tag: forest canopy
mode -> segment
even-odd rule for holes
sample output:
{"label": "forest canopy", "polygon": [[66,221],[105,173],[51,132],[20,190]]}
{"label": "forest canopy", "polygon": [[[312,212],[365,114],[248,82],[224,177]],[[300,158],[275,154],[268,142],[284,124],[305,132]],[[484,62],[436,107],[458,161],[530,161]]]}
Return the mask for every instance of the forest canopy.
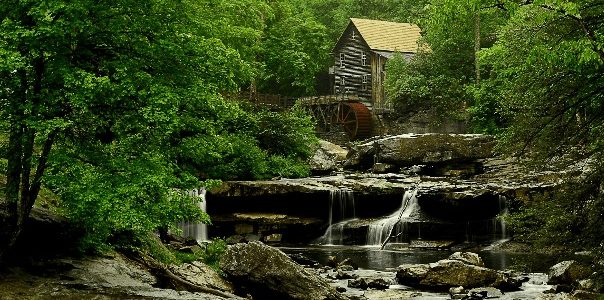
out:
{"label": "forest canopy", "polygon": [[[267,50],[262,41],[269,24],[290,16],[287,12],[276,15],[276,8],[263,1],[93,1],[8,1],[0,9],[0,100],[3,181],[0,205],[0,242],[2,250],[13,244],[43,185],[60,195],[66,215],[87,231],[86,245],[94,247],[105,244],[113,234],[128,230],[142,234],[184,219],[208,221],[208,217],[197,208],[196,200],[182,191],[210,183],[216,179],[261,179],[276,176],[307,176],[309,171],[305,161],[311,154],[316,140],[311,119],[299,109],[284,113],[265,111],[222,98],[221,93],[238,91],[256,80],[260,82],[267,65],[257,58]],[[309,79],[315,77],[309,63],[294,60],[278,63],[282,66],[300,67]],[[308,79],[288,77],[290,84],[304,90],[313,88]],[[295,57],[305,54],[296,52]]]}

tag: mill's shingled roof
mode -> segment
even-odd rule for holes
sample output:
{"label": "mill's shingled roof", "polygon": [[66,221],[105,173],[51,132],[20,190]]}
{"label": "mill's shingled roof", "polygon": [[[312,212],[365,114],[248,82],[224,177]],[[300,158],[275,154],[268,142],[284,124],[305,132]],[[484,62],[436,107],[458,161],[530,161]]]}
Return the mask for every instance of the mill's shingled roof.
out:
{"label": "mill's shingled roof", "polygon": [[365,19],[351,18],[350,20],[357,29],[359,33],[372,50],[381,51],[412,53],[418,53],[418,42],[421,36],[420,29],[417,25],[408,23],[399,23]]}

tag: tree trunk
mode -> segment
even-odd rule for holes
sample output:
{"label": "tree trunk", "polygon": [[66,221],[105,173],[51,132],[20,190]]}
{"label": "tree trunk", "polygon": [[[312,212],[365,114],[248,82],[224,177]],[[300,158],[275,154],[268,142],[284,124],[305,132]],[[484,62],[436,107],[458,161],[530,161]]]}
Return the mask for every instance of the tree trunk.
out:
{"label": "tree trunk", "polygon": [[[10,100],[8,109],[9,113],[9,139],[7,155],[8,162],[6,175],[7,179],[5,194],[0,196],[0,259],[14,245],[40,191],[42,176],[45,170],[49,154],[58,131],[54,129],[47,137],[37,161],[35,172],[32,179],[33,157],[39,153],[34,153],[34,147],[37,131],[29,125],[27,121],[36,121],[38,109],[41,101],[42,80],[45,68],[45,63],[43,53],[33,61],[33,86],[31,90],[27,72],[23,69],[17,71],[17,75],[20,81],[20,88]],[[29,111],[25,110],[29,104]]]}
{"label": "tree trunk", "polygon": [[481,80],[481,75],[479,62],[478,53],[479,52],[481,48],[480,44],[481,42],[480,31],[480,24],[481,22],[480,17],[480,13],[476,11],[475,16],[475,20],[474,45],[475,65],[475,69],[476,83],[479,84]]}

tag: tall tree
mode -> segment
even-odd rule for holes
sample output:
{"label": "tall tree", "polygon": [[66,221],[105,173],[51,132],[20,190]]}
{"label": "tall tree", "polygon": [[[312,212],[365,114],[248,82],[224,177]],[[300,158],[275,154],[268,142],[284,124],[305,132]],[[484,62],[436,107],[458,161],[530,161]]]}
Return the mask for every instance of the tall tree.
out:
{"label": "tall tree", "polygon": [[481,51],[481,64],[490,71],[490,78],[482,83],[476,94],[478,101],[493,104],[505,121],[502,134],[504,149],[509,153],[531,157],[541,167],[564,166],[585,162],[582,175],[570,181],[564,191],[554,196],[531,204],[514,218],[521,226],[515,226],[525,237],[529,236],[535,241],[573,246],[579,249],[591,248],[602,254],[604,199],[602,191],[604,180],[604,88],[604,27],[602,22],[604,13],[604,0],[585,0],[579,1],[564,0],[560,1],[537,1],[507,2],[501,7],[511,13],[511,18],[499,32],[497,41],[493,47]]}
{"label": "tall tree", "polygon": [[424,51],[420,52],[413,60],[407,61],[401,56],[391,61],[387,78],[385,83],[387,92],[402,112],[422,110],[429,110],[433,115],[433,121],[440,121],[445,117],[457,116],[464,117],[467,106],[473,106],[471,91],[481,75],[478,60],[477,53],[481,48],[490,46],[494,41],[495,32],[499,25],[504,23],[507,16],[505,12],[492,5],[492,1],[486,0],[459,1],[454,0],[436,0],[426,6],[426,14],[418,20],[423,32]]}
{"label": "tall tree", "polygon": [[[196,207],[196,201],[178,191],[200,185],[199,180],[232,176],[267,177],[272,171],[253,164],[267,160],[271,153],[262,148],[259,124],[262,118],[222,99],[218,92],[235,89],[238,83],[248,82],[253,73],[253,58],[257,45],[246,45],[247,38],[256,38],[263,28],[266,6],[260,1],[146,1],[123,0],[111,1],[83,0],[16,1],[7,0],[0,8],[0,111],[3,133],[8,137],[6,186],[0,202],[0,256],[13,244],[36,199],[43,181],[63,198],[69,216],[83,224],[92,238],[91,243],[102,243],[114,232],[124,230],[143,232],[186,218],[208,220]],[[283,168],[298,163],[307,152],[290,153],[274,155]],[[312,128],[308,117],[291,115],[296,123],[305,128]],[[300,142],[311,147],[312,137],[303,134],[306,139]],[[240,36],[226,34],[235,27]]]}

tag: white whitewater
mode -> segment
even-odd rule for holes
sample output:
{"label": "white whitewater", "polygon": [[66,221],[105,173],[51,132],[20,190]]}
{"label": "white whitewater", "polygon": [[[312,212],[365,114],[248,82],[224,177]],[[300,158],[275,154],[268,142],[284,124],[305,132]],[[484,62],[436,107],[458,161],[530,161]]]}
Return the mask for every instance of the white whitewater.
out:
{"label": "white whitewater", "polygon": [[355,219],[356,215],[355,206],[354,194],[352,190],[345,188],[335,190],[331,190],[329,198],[329,225],[323,236],[319,239],[322,244],[333,245],[342,245],[343,241],[343,233],[345,225],[349,222]]}
{"label": "white whitewater", "polygon": [[502,240],[507,240],[510,238],[507,236],[505,218],[508,214],[508,209],[506,205],[507,198],[503,195],[499,195],[498,202],[499,208],[499,212],[497,217],[493,218],[492,223],[492,234],[495,240],[501,241]]}
{"label": "white whitewater", "polygon": [[[395,235],[405,231],[407,222],[409,221],[414,213],[419,210],[419,205],[417,199],[417,189],[405,191],[401,206],[397,211],[385,218],[377,221],[369,225],[366,240],[366,245],[382,245],[389,237],[390,234]],[[394,228],[395,224],[397,228]]]}
{"label": "white whitewater", "polygon": [[[195,239],[198,242],[208,241],[207,225],[200,222],[195,222],[183,221],[179,223],[179,227],[181,228],[183,237]],[[206,211],[207,204],[206,199],[206,190],[202,187],[203,188],[194,189],[187,192],[188,196],[196,197],[200,198],[198,202],[199,207],[202,211]]]}
{"label": "white whitewater", "polygon": [[497,249],[497,247],[512,239],[507,235],[506,228],[505,217],[509,214],[508,209],[506,203],[507,199],[504,195],[499,195],[498,203],[499,205],[499,211],[498,216],[493,219],[492,230],[492,234],[494,241],[487,247],[483,250],[490,250]]}

